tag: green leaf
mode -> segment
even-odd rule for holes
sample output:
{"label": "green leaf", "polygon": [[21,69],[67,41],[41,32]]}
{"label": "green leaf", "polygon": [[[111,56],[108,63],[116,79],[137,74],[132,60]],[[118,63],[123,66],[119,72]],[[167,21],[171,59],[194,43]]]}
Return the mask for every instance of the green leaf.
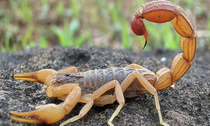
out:
{"label": "green leaf", "polygon": [[22,48],[25,48],[27,43],[29,40],[34,30],[34,27],[30,27],[25,34],[22,39],[21,44]]}

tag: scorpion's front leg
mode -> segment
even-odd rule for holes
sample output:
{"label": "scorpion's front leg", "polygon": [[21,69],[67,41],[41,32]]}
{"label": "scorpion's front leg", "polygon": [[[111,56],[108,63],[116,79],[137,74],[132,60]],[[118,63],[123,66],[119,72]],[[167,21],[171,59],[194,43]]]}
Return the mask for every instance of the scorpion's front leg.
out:
{"label": "scorpion's front leg", "polygon": [[112,81],[111,81],[105,84],[91,94],[87,94],[81,97],[79,101],[79,102],[87,104],[80,110],[80,111],[78,115],[74,117],[73,117],[66,121],[61,124],[61,126],[65,125],[71,122],[73,122],[83,117],[90,109],[94,103],[94,99],[95,100],[99,98],[102,97],[103,94],[109,90],[113,88],[115,88],[115,94],[114,99],[118,101],[119,103],[119,105],[109,120],[108,123],[111,126],[113,126],[112,121],[116,115],[118,115],[119,112],[123,106],[125,101],[124,102],[124,98],[122,90],[120,85],[118,81],[114,80]]}

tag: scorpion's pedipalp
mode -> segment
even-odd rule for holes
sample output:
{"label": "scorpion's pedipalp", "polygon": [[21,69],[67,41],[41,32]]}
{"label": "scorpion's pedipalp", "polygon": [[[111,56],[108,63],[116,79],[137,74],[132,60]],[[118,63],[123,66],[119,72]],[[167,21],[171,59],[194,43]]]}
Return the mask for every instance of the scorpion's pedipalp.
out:
{"label": "scorpion's pedipalp", "polygon": [[10,116],[13,120],[29,123],[41,124],[42,123],[50,124],[58,121],[64,117],[65,115],[65,110],[62,106],[61,104],[57,105],[53,104],[46,104],[48,105],[43,105],[38,109],[34,111],[28,112],[18,112],[12,111],[10,112],[11,116]]}
{"label": "scorpion's pedipalp", "polygon": [[19,80],[24,80],[29,81],[38,82],[48,85],[52,78],[52,77],[58,72],[52,69],[42,69],[44,70],[40,70],[35,72],[30,73],[16,74],[14,75],[14,79]]}
{"label": "scorpion's pedipalp", "polygon": [[77,71],[76,67],[71,67],[63,69],[62,69],[58,71],[56,71],[52,69],[45,69],[34,72],[29,73],[17,74],[16,74],[12,77],[17,80],[23,80],[28,81],[39,82],[44,84],[49,85],[55,74],[56,75],[58,73],[73,73],[77,72]]}
{"label": "scorpion's pedipalp", "polygon": [[21,121],[22,122],[39,124],[42,123],[51,124],[56,122],[60,120],[61,119],[72,110],[79,100],[81,96],[81,88],[77,85],[76,84],[66,98],[66,100],[60,104],[59,105],[53,104],[49,104],[40,106],[38,109],[30,112],[19,112],[11,111],[10,114],[11,114],[11,118],[17,121]]}
{"label": "scorpion's pedipalp", "polygon": [[52,86],[49,86],[46,91],[47,96],[50,97],[58,97],[69,94],[69,92],[70,92],[75,88],[73,87],[78,86],[78,84],[70,83],[66,84],[63,84],[59,86],[54,86],[56,87]]}
{"label": "scorpion's pedipalp", "polygon": [[11,114],[10,118],[14,120],[27,123],[36,124],[40,124],[44,123],[44,122],[38,119],[33,119],[23,118],[15,116],[12,116]]}
{"label": "scorpion's pedipalp", "polygon": [[14,79],[19,80],[31,81],[36,82],[41,82],[38,80],[37,79],[34,72],[30,73],[26,73],[20,74],[15,74],[13,77]]}
{"label": "scorpion's pedipalp", "polygon": [[93,104],[93,99],[91,97],[81,96],[78,102],[85,103],[85,104],[81,110],[80,111],[78,115],[71,118],[61,123],[60,126],[63,126],[69,123],[74,122],[78,120],[87,114],[88,111],[92,108]]}

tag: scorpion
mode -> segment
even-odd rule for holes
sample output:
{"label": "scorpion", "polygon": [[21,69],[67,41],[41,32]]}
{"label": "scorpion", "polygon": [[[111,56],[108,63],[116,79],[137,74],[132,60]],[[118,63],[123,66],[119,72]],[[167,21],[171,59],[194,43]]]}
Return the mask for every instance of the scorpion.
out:
{"label": "scorpion", "polygon": [[54,123],[60,120],[72,110],[77,103],[81,103],[85,104],[80,110],[79,114],[67,120],[60,124],[62,126],[80,119],[81,118],[86,115],[93,105],[101,106],[114,103],[116,100],[119,104],[118,106],[108,121],[108,125],[113,126],[112,120],[118,115],[125,102],[125,98],[132,98],[141,94],[150,93],[154,96],[156,109],[158,113],[159,121],[161,125],[169,125],[163,121],[159,103],[157,91],[164,89],[170,86],[184,75],[190,67],[196,51],[196,34],[192,23],[186,13],[181,7],[170,2],[160,0],[162,1],[153,1],[140,6],[131,19],[130,24],[132,31],[139,36],[144,35],[145,40],[145,44],[143,48],[146,46],[148,38],[147,30],[142,20],[143,19],[156,23],[163,23],[171,21],[175,29],[180,36],[180,45],[183,52],[176,55],[171,64],[171,68],[170,69],[166,67],[159,70],[156,74],[145,68],[136,64],[131,64],[122,68],[112,68],[91,70],[84,72],[77,72],[76,67],[71,67],[57,71],[50,69],[45,69],[30,73],[15,74],[13,79],[30,81],[43,83],[43,84],[47,85],[46,94],[49,97],[56,97],[64,102],[57,104],[50,104],[39,106],[36,110],[29,112],[21,112],[11,111],[10,114],[11,119],[27,123],[39,124],[43,123],[50,124]]}

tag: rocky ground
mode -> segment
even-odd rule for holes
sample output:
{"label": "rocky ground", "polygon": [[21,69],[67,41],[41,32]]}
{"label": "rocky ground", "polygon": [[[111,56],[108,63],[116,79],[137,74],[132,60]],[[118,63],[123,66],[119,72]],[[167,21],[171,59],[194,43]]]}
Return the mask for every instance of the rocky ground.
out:
{"label": "rocky ground", "polygon": [[[9,118],[9,111],[15,110],[18,111],[28,111],[33,110],[35,106],[50,103],[54,103],[58,104],[60,101],[55,98],[47,98],[44,90],[41,89],[42,85],[37,83],[13,80],[11,76],[17,73],[30,72],[46,68],[50,68],[58,70],[70,66],[76,66],[81,71],[85,71],[85,70],[111,67],[123,67],[129,64],[134,63],[141,65],[155,72],[165,66],[170,67],[171,60],[178,52],[176,52],[160,49],[149,52],[145,52],[140,54],[136,54],[128,51],[105,48],[91,47],[91,48],[61,47],[54,47],[45,50],[36,48],[34,49],[11,53],[0,54],[0,101],[0,125],[16,125],[21,126],[29,124],[13,121]],[[169,88],[158,92],[164,121],[173,126],[188,125],[210,125],[210,64],[210,50],[198,49],[196,56],[190,69],[180,80],[175,83],[175,89]],[[140,125],[144,126],[153,125],[159,125],[159,120],[157,112],[155,108],[154,99],[151,94],[146,94],[130,99],[126,99],[126,102],[123,108],[113,122],[117,126],[129,126]],[[70,125],[74,126],[94,126],[98,125],[106,126],[108,120],[116,108],[119,103],[115,103],[101,107],[93,107],[86,116]],[[58,125],[63,121],[77,114],[83,105],[79,104],[74,108],[70,114],[60,121],[53,125]]]}

